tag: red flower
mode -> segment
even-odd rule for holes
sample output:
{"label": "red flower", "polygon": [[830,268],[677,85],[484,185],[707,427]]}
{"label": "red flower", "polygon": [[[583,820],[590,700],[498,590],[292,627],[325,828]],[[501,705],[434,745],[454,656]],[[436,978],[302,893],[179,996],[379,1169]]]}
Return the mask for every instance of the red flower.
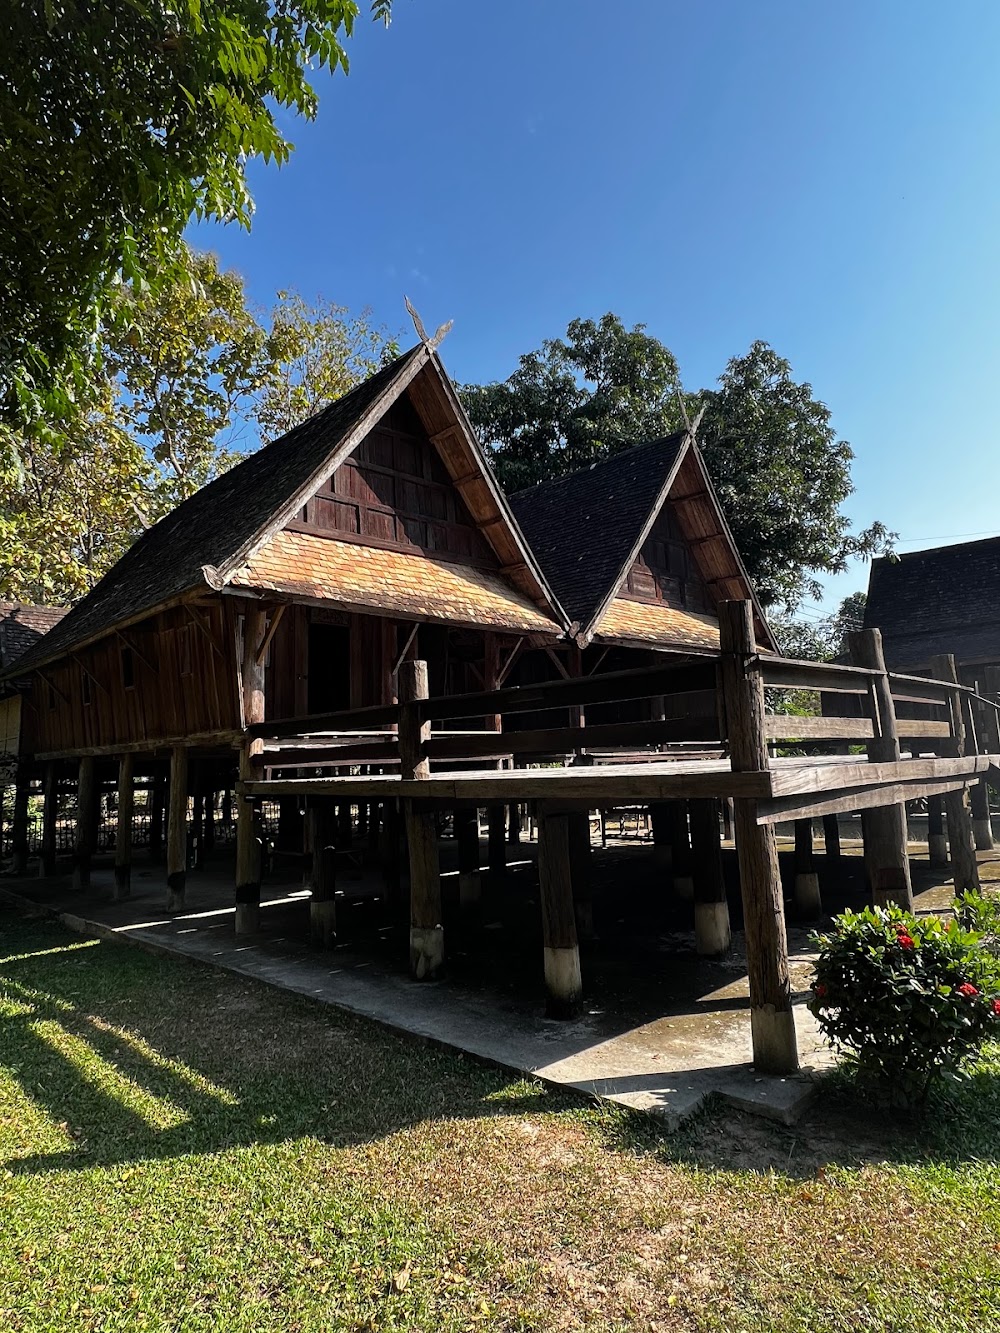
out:
{"label": "red flower", "polygon": [[966,997],[972,998],[979,995],[978,989],[970,983],[964,983],[957,988],[957,993]]}
{"label": "red flower", "polygon": [[992,1012],[995,1016],[1000,1016],[1000,998],[995,998],[992,1002],[991,1008]]}
{"label": "red flower", "polygon": [[898,936],[898,944],[905,950],[912,950],[915,946],[914,940],[907,934],[903,933]]}
{"label": "red flower", "polygon": [[[813,988],[815,994],[818,998],[822,998],[826,996],[828,992],[827,986],[821,983],[814,983]],[[1000,1006],[1000,1000],[996,1003]]]}

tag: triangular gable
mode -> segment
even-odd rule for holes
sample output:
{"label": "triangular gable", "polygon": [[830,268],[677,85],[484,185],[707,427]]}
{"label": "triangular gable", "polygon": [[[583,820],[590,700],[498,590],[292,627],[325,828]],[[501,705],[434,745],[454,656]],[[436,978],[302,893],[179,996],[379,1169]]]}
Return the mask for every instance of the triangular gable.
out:
{"label": "triangular gable", "polygon": [[[260,559],[267,548],[310,550],[308,560],[314,573],[327,563],[331,577],[346,566],[337,552],[312,551],[307,541],[289,542],[279,534],[293,532],[305,538],[371,547],[494,571],[513,588],[513,603],[523,603],[535,613],[520,619],[535,629],[562,632],[568,621],[519,529],[437,354],[424,346],[409,369],[377,400],[306,481],[270,517],[266,525],[212,578],[215,586],[247,582],[248,571],[268,565],[273,576],[276,559]],[[400,561],[382,560],[384,578],[411,568]],[[386,610],[387,604],[381,593],[370,603]]]}
{"label": "triangular gable", "polygon": [[754,610],[755,636],[759,647],[776,651],[776,644],[725,519],[697,444],[690,435],[686,435],[657,499],[650,510],[621,573],[582,635],[584,643],[596,638],[608,641],[693,649],[718,646],[717,604],[724,600],[750,600]]}

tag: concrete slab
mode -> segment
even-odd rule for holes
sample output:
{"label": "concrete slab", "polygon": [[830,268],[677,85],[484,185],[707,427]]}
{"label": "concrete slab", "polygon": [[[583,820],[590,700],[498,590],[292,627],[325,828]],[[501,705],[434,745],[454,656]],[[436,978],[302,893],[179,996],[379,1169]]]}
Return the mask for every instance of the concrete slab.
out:
{"label": "concrete slab", "polygon": [[[833,1061],[805,1004],[811,972],[806,930],[790,930],[796,1026],[804,1071],[787,1080],[756,1075],[751,1067],[747,979],[738,932],[732,957],[719,963],[697,959],[687,930],[660,931],[639,954],[614,939],[613,930],[583,956],[590,1003],[581,1018],[567,1024],[543,1017],[540,950],[532,943],[511,963],[508,941],[490,954],[457,947],[450,979],[430,984],[412,982],[390,932],[375,924],[328,952],[308,944],[308,894],[292,881],[265,886],[261,934],[251,941],[237,941],[233,932],[231,873],[226,864],[188,877],[188,910],[172,917],[163,910],[162,870],[133,871],[133,897],[119,904],[111,900],[111,867],[95,867],[91,889],[82,897],[64,880],[3,880],[0,896],[17,905],[51,913],[80,933],[109,937],[213,966],[306,996],[409,1036],[445,1046],[524,1075],[657,1116],[673,1127],[700,1109],[710,1097],[790,1124],[811,1096],[816,1073]],[[356,905],[364,916],[364,893]]]}

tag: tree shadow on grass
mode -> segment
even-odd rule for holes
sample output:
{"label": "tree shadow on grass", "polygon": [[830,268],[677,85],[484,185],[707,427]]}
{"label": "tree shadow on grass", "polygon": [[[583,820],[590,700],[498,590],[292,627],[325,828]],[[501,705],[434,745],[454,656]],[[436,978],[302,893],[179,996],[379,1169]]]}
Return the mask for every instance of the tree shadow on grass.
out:
{"label": "tree shadow on grass", "polygon": [[338,1147],[373,1141],[430,1118],[471,1119],[580,1105],[459,1056],[389,1034],[376,1026],[222,972],[105,941],[74,941],[61,927],[17,921],[5,933],[5,956],[0,961],[0,1046],[2,1062],[23,1098],[47,1121],[46,1137],[62,1136],[65,1148],[9,1158],[3,1165],[14,1173],[40,1173],[157,1159],[314,1137]]}

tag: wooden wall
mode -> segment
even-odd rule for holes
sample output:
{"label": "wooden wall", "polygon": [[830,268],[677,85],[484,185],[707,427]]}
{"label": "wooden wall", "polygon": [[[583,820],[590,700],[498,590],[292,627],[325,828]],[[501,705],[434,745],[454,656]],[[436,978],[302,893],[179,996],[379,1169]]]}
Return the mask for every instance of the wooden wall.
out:
{"label": "wooden wall", "polygon": [[232,600],[221,598],[193,609],[175,608],[103,639],[34,674],[23,714],[22,753],[95,749],[212,732],[238,730],[241,724],[236,645],[239,609]]}
{"label": "wooden wall", "polygon": [[676,608],[699,612],[711,612],[713,604],[669,501],[663,507],[627,576],[619,595],[641,602],[663,603]]}

